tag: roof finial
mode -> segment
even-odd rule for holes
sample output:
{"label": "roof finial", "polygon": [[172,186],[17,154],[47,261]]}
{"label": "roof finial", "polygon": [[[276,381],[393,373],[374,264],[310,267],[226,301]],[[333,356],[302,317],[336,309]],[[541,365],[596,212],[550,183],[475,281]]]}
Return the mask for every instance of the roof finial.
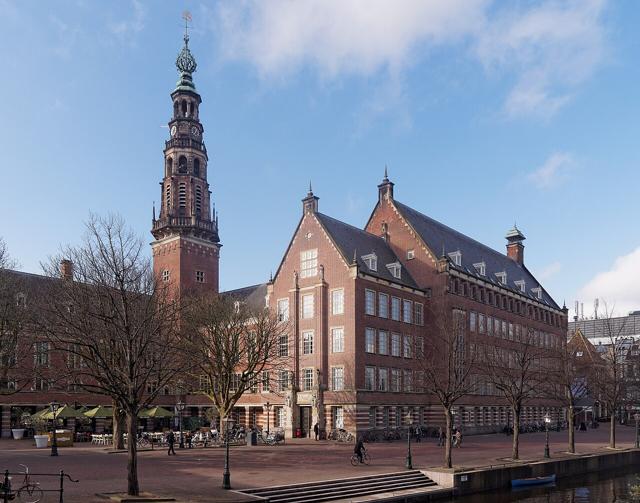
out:
{"label": "roof finial", "polygon": [[270,273],[269,282],[272,283],[273,281],[273,273],[271,270]]}
{"label": "roof finial", "polygon": [[195,60],[188,47],[189,38],[188,31],[188,24],[191,20],[191,15],[187,10],[181,15],[185,21],[185,26],[184,45],[177,58],[176,62],[176,66],[181,75],[176,88],[178,90],[187,90],[191,91],[196,90],[192,80],[192,73],[196,71],[197,65]]}
{"label": "roof finial", "polygon": [[443,241],[442,246],[442,253],[441,257],[444,258],[446,257],[445,249],[445,245]]}
{"label": "roof finial", "polygon": [[153,221],[157,220],[156,219],[155,202],[154,200],[153,202]]}
{"label": "roof finial", "polygon": [[387,165],[385,162],[385,166],[383,182],[387,182],[389,181],[388,176],[388,170]]}
{"label": "roof finial", "polygon": [[357,264],[357,249],[354,249],[353,259],[352,260],[352,264]]}
{"label": "roof finial", "polygon": [[313,195],[312,186],[311,180],[310,179],[309,184],[308,196],[312,196]]}
{"label": "roof finial", "polygon": [[192,18],[191,14],[188,10],[184,10],[182,14],[182,17],[185,21],[185,32],[184,39],[185,45],[188,45],[189,38],[188,31],[188,23],[191,22]]}

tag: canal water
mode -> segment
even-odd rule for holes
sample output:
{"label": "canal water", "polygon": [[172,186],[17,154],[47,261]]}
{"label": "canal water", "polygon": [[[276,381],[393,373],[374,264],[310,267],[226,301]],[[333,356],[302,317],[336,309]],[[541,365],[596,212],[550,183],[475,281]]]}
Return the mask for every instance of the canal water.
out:
{"label": "canal water", "polygon": [[582,476],[558,480],[555,485],[521,490],[512,489],[499,491],[494,491],[457,498],[450,501],[458,503],[508,503],[512,502],[531,503],[640,503],[640,471],[637,466],[635,469],[622,470],[594,473]]}

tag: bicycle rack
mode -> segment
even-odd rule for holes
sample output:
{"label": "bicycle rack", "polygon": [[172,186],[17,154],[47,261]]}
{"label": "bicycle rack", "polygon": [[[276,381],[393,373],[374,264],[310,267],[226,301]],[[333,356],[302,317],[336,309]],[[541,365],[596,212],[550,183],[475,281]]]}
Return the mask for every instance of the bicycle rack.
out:
{"label": "bicycle rack", "polygon": [[[38,485],[39,489],[44,493],[59,493],[59,503],[63,503],[64,489],[64,482],[66,478],[71,482],[78,484],[79,480],[74,480],[62,470],[57,474],[45,473],[34,473],[28,472],[28,477],[55,477],[59,479],[59,487],[56,489],[46,489],[39,487],[39,483],[32,481],[31,485]],[[11,476],[24,476],[26,472],[10,472],[7,468],[4,473],[4,478],[0,494],[0,501],[3,503],[7,503],[15,499],[18,491],[26,486],[22,485],[15,488],[11,487]]]}

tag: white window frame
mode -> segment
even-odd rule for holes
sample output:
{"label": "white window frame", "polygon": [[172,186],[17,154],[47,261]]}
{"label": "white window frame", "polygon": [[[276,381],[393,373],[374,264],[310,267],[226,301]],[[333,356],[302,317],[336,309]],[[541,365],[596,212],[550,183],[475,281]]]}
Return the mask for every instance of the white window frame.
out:
{"label": "white window frame", "polygon": [[372,254],[365,255],[360,258],[366,263],[368,269],[372,271],[377,271],[377,255],[374,253],[370,253]]}
{"label": "white window frame", "polygon": [[331,382],[333,391],[344,391],[344,367],[340,366],[335,367],[331,367]]}
{"label": "white window frame", "polygon": [[340,315],[344,314],[344,291],[343,287],[338,289],[331,290],[331,303],[332,315]]}
{"label": "white window frame", "polygon": [[317,248],[301,251],[300,254],[300,269],[301,267],[300,276],[302,278],[306,278],[313,277],[317,276],[318,270],[318,252]]}
{"label": "white window frame", "polygon": [[314,353],[314,330],[306,330],[302,332],[302,355],[310,355]]}
{"label": "white window frame", "polygon": [[169,282],[170,280],[170,273],[169,269],[164,269],[162,272],[162,278],[163,282]]}
{"label": "white window frame", "polygon": [[385,392],[389,390],[389,374],[387,368],[378,368],[378,385],[377,387],[378,391],[385,391]]}
{"label": "white window frame", "polygon": [[365,352],[367,353],[374,354],[376,350],[375,343],[376,345],[376,330],[372,328],[368,327],[365,330]]}
{"label": "white window frame", "polygon": [[389,319],[389,295],[385,293],[379,292],[378,295],[378,316],[385,319]]}
{"label": "white window frame", "polygon": [[332,352],[335,353],[340,353],[344,352],[344,327],[332,327],[331,330]]}
{"label": "white window frame", "polygon": [[[308,294],[302,294],[301,311],[301,317],[304,319],[311,319],[315,316],[314,307],[314,296],[313,292]],[[306,300],[311,299],[309,304]]]}
{"label": "white window frame", "polygon": [[401,392],[401,373],[400,369],[392,368],[390,372],[389,392]]}
{"label": "white window frame", "polygon": [[332,409],[332,418],[334,429],[344,429],[344,410],[342,406],[333,406]]}
{"label": "white window frame", "polygon": [[412,358],[412,336],[407,334],[403,336],[403,350],[402,350],[404,359],[405,358]]}
{"label": "white window frame", "polygon": [[461,250],[456,250],[456,251],[448,253],[448,255],[452,261],[456,266],[461,266],[462,254]]}
{"label": "white window frame", "polygon": [[398,297],[393,297],[392,295],[391,300],[391,319],[395,321],[401,321],[401,317],[402,305],[401,299]]}
{"label": "white window frame", "polygon": [[391,356],[397,357],[401,357],[402,353],[402,338],[401,334],[397,333],[391,333]]}
{"label": "white window frame", "polygon": [[486,276],[486,266],[485,262],[480,262],[478,263],[474,263],[473,266],[476,270],[476,272],[482,276]]}
{"label": "white window frame", "polygon": [[519,288],[520,292],[526,293],[526,283],[524,279],[521,280],[515,281],[514,284]]}
{"label": "white window frame", "polygon": [[205,283],[205,272],[203,271],[196,270],[195,273],[195,279],[197,283]]}
{"label": "white window frame", "polygon": [[405,323],[411,324],[413,320],[413,303],[412,301],[407,299],[403,299],[402,305],[403,307],[402,311],[403,321]]}
{"label": "white window frame", "polygon": [[378,354],[383,355],[389,355],[389,332],[384,330],[378,330]]}
{"label": "white window frame", "polygon": [[415,258],[415,251],[414,249],[410,249],[408,250],[407,251],[407,260],[411,260]]}
{"label": "white window frame", "polygon": [[419,326],[423,326],[424,324],[424,310],[423,305],[422,303],[414,302],[414,323]]}
{"label": "white window frame", "polygon": [[277,311],[278,321],[284,322],[289,320],[289,299],[287,298],[277,299]]}
{"label": "white window frame", "polygon": [[301,383],[303,391],[309,391],[313,390],[314,384],[314,368],[303,368],[302,371],[302,383]]}
{"label": "white window frame", "polygon": [[369,289],[365,289],[365,314],[375,316],[376,312],[376,291]]}
{"label": "white window frame", "polygon": [[393,277],[397,279],[401,279],[401,273],[402,267],[400,263],[398,262],[393,262],[395,263],[386,264],[386,267]]}
{"label": "white window frame", "polygon": [[376,367],[372,366],[365,366],[365,379],[364,386],[365,390],[370,391],[374,391],[377,389],[376,384]]}
{"label": "white window frame", "polygon": [[495,273],[495,275],[497,278],[499,283],[502,284],[507,284],[507,275],[506,271],[503,271]]}

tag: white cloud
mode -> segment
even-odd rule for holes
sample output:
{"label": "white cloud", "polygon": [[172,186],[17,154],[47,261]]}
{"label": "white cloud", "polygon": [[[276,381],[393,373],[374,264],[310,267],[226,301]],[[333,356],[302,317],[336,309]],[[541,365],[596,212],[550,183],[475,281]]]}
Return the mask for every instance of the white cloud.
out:
{"label": "white cloud", "polygon": [[129,19],[125,19],[115,22],[108,23],[108,29],[119,41],[123,43],[125,42],[132,43],[135,36],[141,32],[144,29],[147,12],[139,0],[132,0],[133,14]]}
{"label": "white cloud", "polygon": [[573,158],[569,153],[557,152],[551,155],[543,164],[527,175],[527,179],[540,189],[551,189],[556,187],[562,183],[568,176],[570,169],[574,166],[574,162]]}
{"label": "white cloud", "polygon": [[640,246],[630,253],[617,258],[609,270],[597,274],[579,290],[577,298],[587,303],[598,297],[601,305],[607,304],[609,309],[613,309],[617,315],[624,315],[630,311],[640,309],[640,263]]}
{"label": "white cloud", "polygon": [[540,281],[543,282],[551,278],[561,271],[562,267],[561,263],[556,261],[550,264],[543,268],[540,272],[536,274],[536,278]]}
{"label": "white cloud", "polygon": [[262,78],[281,80],[301,70],[313,69],[321,79],[334,79],[346,75],[370,77],[380,73],[401,82],[401,74],[421,61],[436,47],[461,46],[471,58],[480,62],[487,71],[512,80],[513,84],[505,100],[504,109],[508,116],[528,115],[551,116],[571,99],[580,84],[593,73],[603,59],[604,37],[601,17],[605,0],[580,0],[504,3],[488,0],[367,0],[328,0],[270,1],[246,0],[220,4],[216,12],[214,31],[218,34],[223,58],[227,60],[246,61],[255,67]]}

